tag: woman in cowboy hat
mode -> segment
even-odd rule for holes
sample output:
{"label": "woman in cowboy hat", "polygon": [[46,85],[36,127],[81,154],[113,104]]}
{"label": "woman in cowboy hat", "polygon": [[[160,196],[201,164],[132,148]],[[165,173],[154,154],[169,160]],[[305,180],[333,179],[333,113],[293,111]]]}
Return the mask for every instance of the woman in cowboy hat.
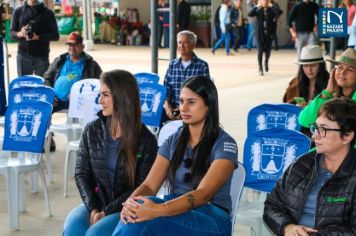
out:
{"label": "woman in cowboy hat", "polygon": [[322,53],[320,46],[316,45],[308,45],[303,47],[301,53],[299,61],[296,63],[300,65],[297,76],[292,79],[284,95],[283,100],[284,103],[289,103],[296,104],[303,108],[320,93],[326,88],[328,82],[329,74],[326,68],[325,62],[323,58]]}
{"label": "woman in cowboy hat", "polygon": [[327,87],[306,106],[299,115],[298,120],[302,127],[306,127],[315,122],[317,117],[317,113],[322,104],[331,99],[337,97],[346,97],[350,98],[354,101],[356,101],[356,95],[355,91],[356,85],[356,50],[351,48],[347,48],[341,55],[338,61],[334,60],[327,60],[336,65],[336,66],[331,72],[328,82]]}

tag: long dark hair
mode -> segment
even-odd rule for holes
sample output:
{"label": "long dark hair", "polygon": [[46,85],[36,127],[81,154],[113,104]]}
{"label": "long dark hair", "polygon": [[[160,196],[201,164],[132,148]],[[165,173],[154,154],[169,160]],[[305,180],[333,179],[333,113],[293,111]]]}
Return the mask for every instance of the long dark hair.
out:
{"label": "long dark hair", "polygon": [[[323,63],[319,63],[319,69],[316,78],[316,82],[315,84],[313,97],[314,97],[322,92],[321,91],[327,87],[328,80],[329,78],[329,74],[327,70],[326,71],[326,66],[325,62],[321,62]],[[303,70],[303,65],[299,65],[298,78],[298,86],[300,94],[300,96],[304,98],[306,100],[304,101],[309,101],[310,96],[309,91],[309,87],[310,81],[308,77],[305,74]]]}
{"label": "long dark hair", "polygon": [[[191,77],[184,82],[181,88],[187,88],[189,89],[201,97],[208,108],[204,124],[198,144],[194,147],[195,153],[193,160],[191,171],[192,177],[191,183],[194,189],[198,186],[201,180],[206,173],[210,165],[211,150],[219,134],[219,118],[218,97],[217,90],[213,82],[208,77],[199,75]],[[184,124],[176,146],[168,172],[168,180],[170,185],[171,191],[174,183],[176,172],[183,160],[190,136],[189,125]]]}
{"label": "long dark hair", "polygon": [[112,136],[116,137],[119,127],[121,130],[123,147],[122,148],[123,156],[122,154],[123,160],[118,160],[126,163],[125,164],[126,168],[123,170],[127,176],[128,186],[134,187],[135,174],[136,168],[136,155],[141,129],[141,112],[138,86],[136,80],[132,74],[123,70],[115,70],[102,73],[100,77],[102,83],[106,85],[110,89],[113,103],[113,113],[110,122],[110,131]]}

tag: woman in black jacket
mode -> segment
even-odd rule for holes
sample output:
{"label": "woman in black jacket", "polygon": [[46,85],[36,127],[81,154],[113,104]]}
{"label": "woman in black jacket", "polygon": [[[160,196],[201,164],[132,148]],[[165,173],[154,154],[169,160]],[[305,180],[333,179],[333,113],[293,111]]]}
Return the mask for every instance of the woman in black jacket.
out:
{"label": "woman in black jacket", "polygon": [[268,63],[271,51],[272,40],[274,32],[273,31],[275,30],[273,25],[275,20],[282,12],[279,8],[273,7],[269,2],[269,0],[260,0],[258,5],[253,8],[247,15],[251,17],[256,17],[256,36],[258,53],[259,73],[261,75],[263,75],[263,68],[262,64],[263,52],[265,53],[265,71],[268,72],[269,68]]}
{"label": "woman in black jacket", "polygon": [[316,151],[310,152],[301,157],[287,169],[283,176],[266,200],[263,219],[275,234],[289,236],[319,236],[356,235],[356,151],[354,147],[356,134],[356,103],[349,98],[335,98],[325,103],[318,112],[317,122],[309,127],[316,145]]}
{"label": "woman in black jacket", "polygon": [[99,113],[99,118],[88,124],[84,129],[79,146],[78,155],[75,171],[75,178],[83,203],[69,213],[65,221],[63,235],[110,235],[120,219],[120,212],[122,208],[122,204],[143,181],[148,173],[155,159],[157,152],[157,143],[155,138],[141,122],[141,112],[138,86],[133,75],[126,71],[120,70],[115,70],[101,74],[100,103],[103,109]]}

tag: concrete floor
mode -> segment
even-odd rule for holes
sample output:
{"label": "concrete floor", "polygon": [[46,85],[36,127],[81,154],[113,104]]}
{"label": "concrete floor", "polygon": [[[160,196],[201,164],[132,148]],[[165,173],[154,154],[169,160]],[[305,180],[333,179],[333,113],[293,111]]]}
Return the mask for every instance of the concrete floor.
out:
{"label": "concrete floor", "polygon": [[[243,49],[233,56],[226,56],[223,49],[218,50],[213,56],[209,49],[199,49],[195,51],[197,55],[207,61],[210,67],[210,72],[219,90],[221,126],[237,140],[239,148],[239,160],[242,160],[243,143],[246,136],[247,112],[256,105],[263,103],[277,103],[281,102],[284,92],[290,80],[296,73],[297,67],[294,62],[296,57],[295,50],[285,50],[273,51],[270,61],[270,71],[263,77],[258,75],[257,56],[257,50],[248,51]],[[53,217],[46,216],[43,192],[31,193],[28,188],[29,184],[26,180],[27,211],[20,214],[20,231],[11,231],[8,226],[7,195],[4,178],[0,177],[0,230],[0,235],[24,235],[28,236],[49,235],[60,235],[63,222],[68,212],[81,202],[73,177],[69,179],[67,199],[63,197],[63,173],[64,157],[66,149],[66,137],[57,133],[54,138],[57,145],[57,151],[52,154],[54,179],[48,186]],[[125,69],[133,73],[145,71],[150,71],[150,49],[146,47],[120,47],[112,45],[96,45],[95,50],[89,52],[99,63],[104,71],[115,69]],[[16,77],[16,44],[9,44],[9,51],[11,55],[10,62],[10,70],[11,78]],[[51,62],[55,56],[65,52],[64,37],[59,42],[51,43]],[[245,236],[250,235],[247,227],[236,225],[234,235]],[[162,82],[168,63],[165,61],[160,61],[159,66],[159,73]],[[63,114],[55,114],[53,123],[59,123],[64,121]],[[168,49],[159,49],[160,57],[167,58],[169,54]]]}

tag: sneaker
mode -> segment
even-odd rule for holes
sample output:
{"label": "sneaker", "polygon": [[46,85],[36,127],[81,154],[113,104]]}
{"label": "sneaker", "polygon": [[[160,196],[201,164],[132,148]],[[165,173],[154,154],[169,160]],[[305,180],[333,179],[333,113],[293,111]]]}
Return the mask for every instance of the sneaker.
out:
{"label": "sneaker", "polygon": [[56,145],[54,140],[52,136],[50,146],[50,152],[54,152],[56,149]]}

